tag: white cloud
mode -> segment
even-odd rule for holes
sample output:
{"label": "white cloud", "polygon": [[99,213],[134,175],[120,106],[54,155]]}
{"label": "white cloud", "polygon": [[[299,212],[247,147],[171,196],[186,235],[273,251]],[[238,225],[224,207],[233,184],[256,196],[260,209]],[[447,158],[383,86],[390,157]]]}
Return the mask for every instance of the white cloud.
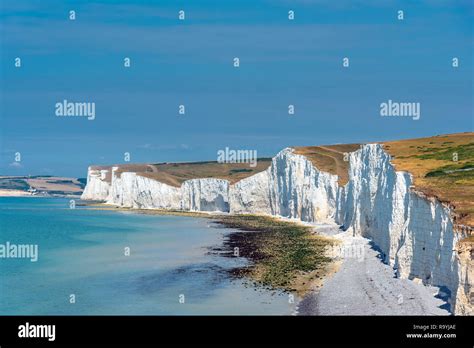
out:
{"label": "white cloud", "polygon": [[22,166],[20,162],[15,161],[11,163],[10,162],[9,167],[19,168],[22,168]]}

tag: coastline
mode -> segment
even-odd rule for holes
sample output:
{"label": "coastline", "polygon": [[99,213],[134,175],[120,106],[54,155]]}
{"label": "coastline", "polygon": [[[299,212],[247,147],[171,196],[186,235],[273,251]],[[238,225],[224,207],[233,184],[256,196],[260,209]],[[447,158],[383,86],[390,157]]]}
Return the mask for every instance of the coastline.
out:
{"label": "coastline", "polygon": [[32,194],[26,191],[9,189],[0,189],[0,198],[3,197],[21,197],[42,198],[54,197],[57,198],[75,198],[79,200],[80,199],[80,195],[67,194],[46,194],[42,193]]}
{"label": "coastline", "polygon": [[339,262],[335,262],[327,253],[327,248],[339,242],[328,235],[320,235],[316,230],[315,226],[301,221],[263,215],[244,214],[232,215],[227,213],[205,212],[197,212],[157,209],[136,209],[120,207],[104,203],[86,202],[78,205],[86,206],[90,209],[127,212],[150,215],[168,215],[206,218],[217,224],[236,231],[229,234],[219,248],[214,248],[212,252],[220,254],[224,257],[232,257],[237,249],[239,256],[247,258],[251,262],[250,266],[232,270],[231,275],[238,278],[245,278],[255,284],[296,294],[299,298],[294,301],[302,300],[305,295],[317,289],[321,288],[325,280],[336,272],[339,266]]}
{"label": "coastline", "polygon": [[0,189],[0,197],[36,197],[28,192],[20,190],[6,189]]}
{"label": "coastline", "polygon": [[[354,237],[351,230],[343,232],[337,224],[311,224],[281,217],[272,217],[261,215],[232,215],[225,213],[179,211],[156,209],[135,209],[119,207],[102,203],[84,203],[91,209],[129,212],[152,215],[170,215],[206,218],[227,228],[236,229],[224,241],[222,248],[213,250],[231,258],[233,251],[237,247],[241,256],[245,257],[251,261],[251,267],[234,269],[231,276],[246,279],[253,283],[296,294],[296,315],[451,315],[447,298],[439,288],[408,279],[395,278],[393,269],[382,261],[380,252],[370,239],[358,236]],[[327,248],[322,256],[329,258],[320,267],[308,272],[296,272],[285,275],[289,283],[282,283],[281,263],[266,260],[261,250],[276,249],[278,254],[283,250],[275,245],[275,238],[271,238],[272,225],[282,224],[300,229],[319,238],[327,239]],[[261,219],[265,224],[255,223],[255,219]]]}
{"label": "coastline", "polygon": [[296,308],[297,315],[450,315],[448,297],[438,287],[423,285],[420,281],[398,278],[391,266],[382,262],[381,252],[370,239],[358,236],[353,236],[351,230],[343,232],[336,229],[328,229],[328,233],[341,241],[343,248],[339,256],[339,270],[332,276],[326,279],[322,287],[305,295]]}

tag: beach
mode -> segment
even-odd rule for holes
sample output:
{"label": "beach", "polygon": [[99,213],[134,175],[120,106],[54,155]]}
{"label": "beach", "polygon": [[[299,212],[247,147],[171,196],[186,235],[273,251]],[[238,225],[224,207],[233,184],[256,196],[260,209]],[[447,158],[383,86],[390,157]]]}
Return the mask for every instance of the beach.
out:
{"label": "beach", "polygon": [[307,294],[299,304],[297,309],[298,315],[450,315],[445,301],[438,297],[444,297],[437,287],[426,286],[412,280],[396,278],[392,267],[382,262],[380,253],[370,240],[362,237],[353,237],[351,231],[342,232],[337,225],[329,225],[319,229],[324,233],[340,240],[347,251],[341,258],[339,269],[334,275],[327,278],[322,287]]}
{"label": "beach", "polygon": [[0,189],[0,197],[16,197],[31,196],[31,193],[26,191],[18,190]]}

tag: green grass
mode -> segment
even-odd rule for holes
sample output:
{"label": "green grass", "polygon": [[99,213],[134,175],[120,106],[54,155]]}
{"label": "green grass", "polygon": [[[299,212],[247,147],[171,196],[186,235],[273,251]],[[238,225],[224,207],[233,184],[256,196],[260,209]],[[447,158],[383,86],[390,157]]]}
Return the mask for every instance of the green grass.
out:
{"label": "green grass", "polygon": [[229,175],[231,175],[235,173],[246,173],[253,172],[252,169],[233,169],[229,171]]}
{"label": "green grass", "polygon": [[26,180],[22,179],[10,178],[4,178],[0,179],[0,189],[6,189],[23,190],[25,191],[29,189],[30,185],[28,184]]}
{"label": "green grass", "polygon": [[453,154],[456,153],[459,160],[470,159],[474,158],[474,143],[467,144],[445,148],[425,148],[421,151],[426,152],[432,152],[427,154],[417,155],[416,158],[422,159],[432,159],[448,161],[453,161]]}
{"label": "green grass", "polygon": [[474,162],[470,162],[468,163],[463,163],[444,166],[434,170],[428,172],[425,176],[426,178],[433,177],[440,177],[456,179],[456,180],[461,179],[467,179],[474,178]]}

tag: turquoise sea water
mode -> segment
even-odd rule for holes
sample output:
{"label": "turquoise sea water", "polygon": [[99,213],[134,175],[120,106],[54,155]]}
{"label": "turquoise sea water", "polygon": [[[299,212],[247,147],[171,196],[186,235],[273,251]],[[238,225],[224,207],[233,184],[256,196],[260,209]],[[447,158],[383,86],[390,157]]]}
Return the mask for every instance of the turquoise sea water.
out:
{"label": "turquoise sea water", "polygon": [[[8,242],[16,244],[38,244],[38,262],[17,258],[0,258],[0,314],[12,315],[97,314],[151,315],[264,314],[291,314],[294,308],[288,301],[288,296],[277,292],[255,287],[242,280],[231,279],[225,270],[246,263],[245,259],[224,257],[209,253],[209,247],[219,246],[228,230],[214,227],[207,219],[172,216],[152,216],[131,213],[93,210],[81,207],[69,209],[69,199],[25,197],[1,197],[0,202],[0,245]],[[76,303],[70,304],[70,294],[75,294]],[[125,247],[130,247],[130,256],[124,256]],[[184,295],[184,303],[180,303],[180,295]]]}

